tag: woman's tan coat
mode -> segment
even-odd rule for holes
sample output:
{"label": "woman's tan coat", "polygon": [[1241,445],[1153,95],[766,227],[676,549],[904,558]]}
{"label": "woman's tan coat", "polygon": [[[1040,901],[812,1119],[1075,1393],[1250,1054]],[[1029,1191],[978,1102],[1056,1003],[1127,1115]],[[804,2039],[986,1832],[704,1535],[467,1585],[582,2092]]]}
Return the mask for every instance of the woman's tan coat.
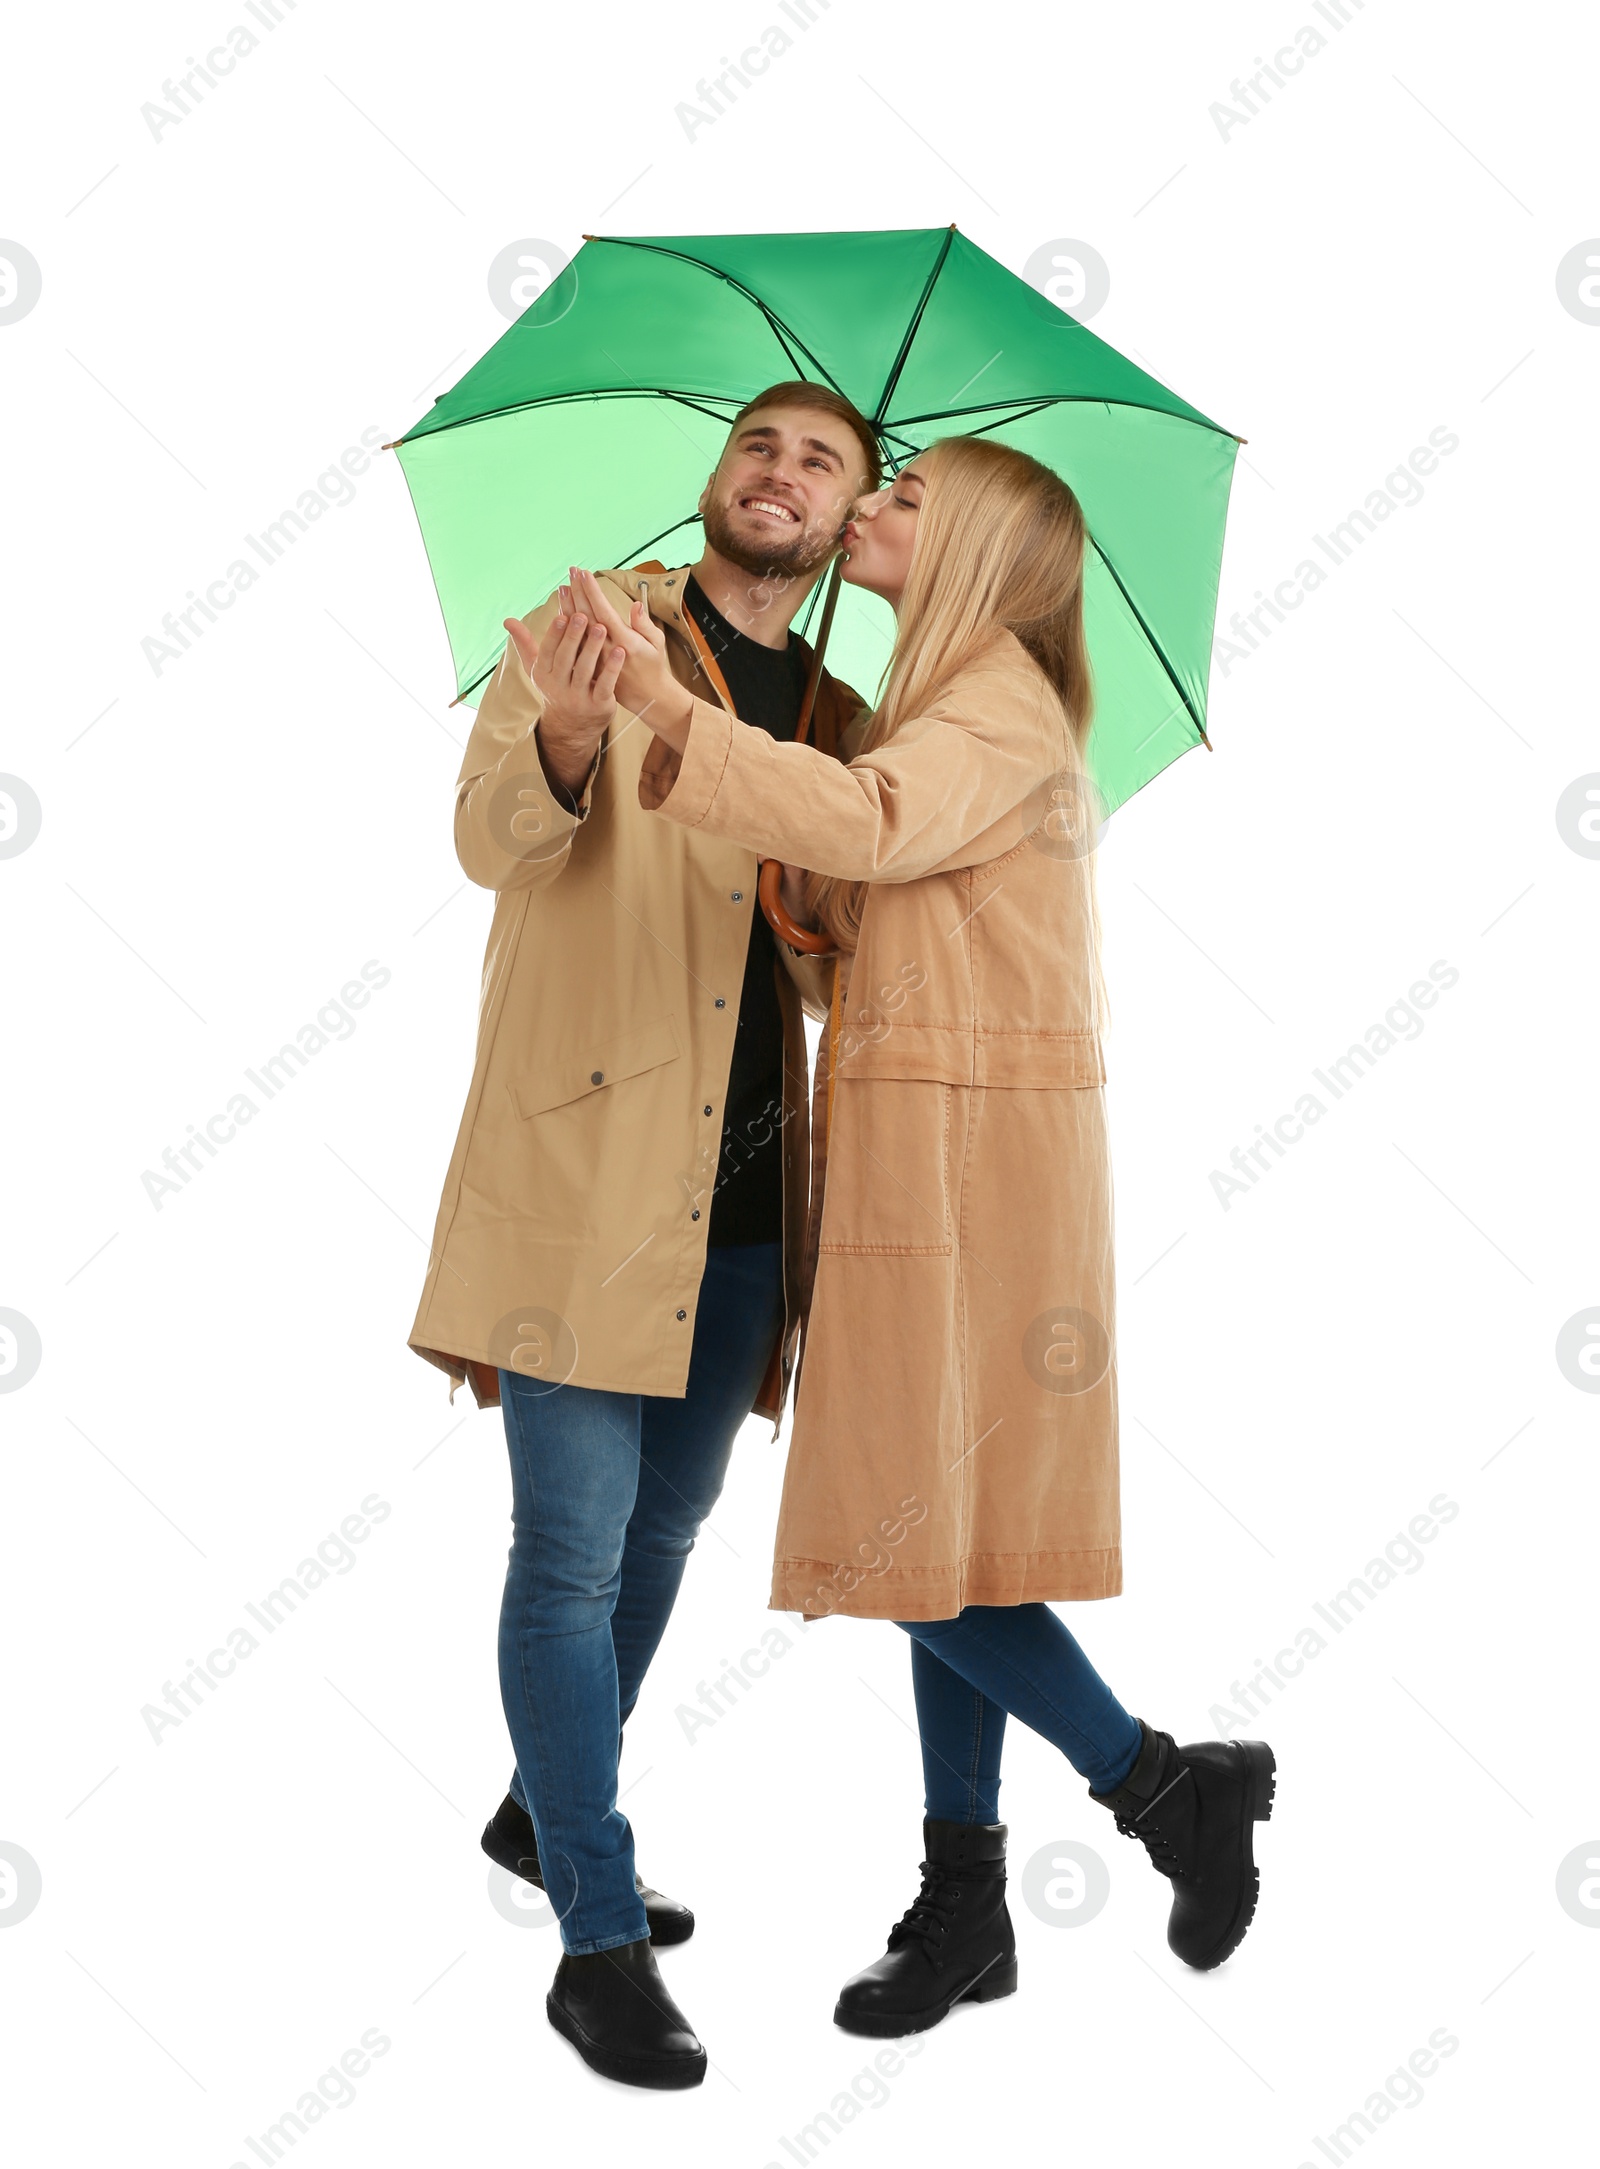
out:
{"label": "woman's tan coat", "polygon": [[821,1108],[832,1100],[814,1267],[774,1560],[772,1608],[900,1619],[952,1617],[964,1605],[1110,1597],[1122,1591],[1112,1214],[1087,850],[1078,759],[1060,703],[1019,642],[1002,632],[986,657],[883,746],[846,762],[770,736],[697,697],[683,755],[655,739],[639,773],[639,804],[698,833],[869,884],[859,945],[836,994],[835,1072],[816,1081]]}

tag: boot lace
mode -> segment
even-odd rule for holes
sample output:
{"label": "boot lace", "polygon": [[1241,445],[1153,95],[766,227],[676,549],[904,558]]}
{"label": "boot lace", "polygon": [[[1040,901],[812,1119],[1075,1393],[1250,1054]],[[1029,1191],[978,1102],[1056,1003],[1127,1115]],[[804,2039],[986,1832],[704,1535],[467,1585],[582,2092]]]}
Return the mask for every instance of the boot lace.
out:
{"label": "boot lace", "polygon": [[922,1886],[916,1899],[890,1931],[889,1948],[894,1948],[912,1938],[921,1938],[931,1951],[936,1951],[947,1931],[961,1894],[961,1883],[947,1876],[938,1865],[925,1860],[920,1865]]}
{"label": "boot lace", "polygon": [[1160,1873],[1175,1881],[1184,1879],[1182,1860],[1167,1834],[1153,1818],[1161,1801],[1184,1774],[1182,1769],[1141,1812],[1136,1820],[1120,1810],[1114,1811],[1114,1821],[1119,1834],[1144,1842],[1153,1865]]}

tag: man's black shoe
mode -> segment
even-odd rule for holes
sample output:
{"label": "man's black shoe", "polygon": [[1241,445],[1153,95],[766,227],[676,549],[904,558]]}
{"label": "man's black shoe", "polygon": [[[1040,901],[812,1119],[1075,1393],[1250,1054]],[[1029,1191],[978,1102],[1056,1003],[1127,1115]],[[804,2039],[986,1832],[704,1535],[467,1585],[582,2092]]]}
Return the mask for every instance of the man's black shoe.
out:
{"label": "man's black shoe", "polygon": [[[538,1858],[536,1837],[531,1818],[509,1792],[482,1834],[482,1849],[498,1864],[543,1890],[544,1884]],[[692,1935],[696,1921],[690,1908],[646,1886],[636,1874],[636,1888],[644,1902],[652,1945],[661,1946],[681,1943]]]}
{"label": "man's black shoe", "polygon": [[688,2088],[703,2082],[707,2063],[706,2051],[666,1989],[647,1938],[591,1954],[563,1954],[546,2001],[549,2020],[596,2072],[622,2083],[658,2089]]}

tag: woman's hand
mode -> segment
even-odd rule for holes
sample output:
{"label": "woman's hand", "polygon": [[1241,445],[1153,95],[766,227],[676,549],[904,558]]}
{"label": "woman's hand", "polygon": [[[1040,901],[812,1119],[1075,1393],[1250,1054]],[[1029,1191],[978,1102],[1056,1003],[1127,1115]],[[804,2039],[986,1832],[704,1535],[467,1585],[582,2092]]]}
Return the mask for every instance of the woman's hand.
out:
{"label": "woman's hand", "polygon": [[616,696],[676,752],[685,751],[692,714],[692,696],[674,677],[667,659],[665,633],[652,619],[644,596],[635,597],[625,621],[590,570],[572,567],[571,584],[576,603],[625,656],[616,681]]}

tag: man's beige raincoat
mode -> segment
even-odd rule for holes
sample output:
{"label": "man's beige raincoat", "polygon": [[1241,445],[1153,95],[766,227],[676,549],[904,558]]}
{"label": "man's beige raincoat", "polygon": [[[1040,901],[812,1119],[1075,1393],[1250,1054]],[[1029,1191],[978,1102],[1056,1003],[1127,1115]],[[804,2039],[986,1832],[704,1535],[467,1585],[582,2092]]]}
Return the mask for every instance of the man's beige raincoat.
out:
{"label": "man's beige raincoat", "polygon": [[772,737],[697,697],[682,756],[654,738],[637,780],[640,801],[671,832],[868,882],[860,939],[820,1051],[816,1095],[821,1210],[770,1600],[775,1609],[906,1619],[952,1617],[964,1605],[1110,1597],[1122,1590],[1111,1188],[1106,1127],[1082,771],[1060,702],[1015,637],[1001,632],[985,658],[881,747],[847,762]]}
{"label": "man's beige raincoat", "polygon": [[[482,976],[475,1066],[438,1213],[430,1260],[409,1344],[459,1383],[469,1378],[479,1407],[499,1403],[499,1367],[585,1386],[672,1397],[685,1391],[756,886],[757,856],[748,844],[652,818],[639,799],[639,772],[655,740],[646,725],[622,709],[603,739],[573,815],[550,791],[533,735],[543,702],[510,643],[479,707],[458,780],[454,840],[465,873],[496,895]],[[808,1109],[802,1004],[824,1017],[832,968],[778,943],[775,975],[784,1031],[783,1222],[785,1319],[752,1410],[778,1427],[800,1335],[807,1251]],[[689,569],[645,566],[600,575],[621,611],[641,588],[665,633],[674,673],[709,705],[732,700],[702,637],[680,604]],[[811,754],[836,766],[840,734],[864,713],[860,698],[824,672],[814,707]],[[557,608],[552,596],[524,620],[541,637]]]}

